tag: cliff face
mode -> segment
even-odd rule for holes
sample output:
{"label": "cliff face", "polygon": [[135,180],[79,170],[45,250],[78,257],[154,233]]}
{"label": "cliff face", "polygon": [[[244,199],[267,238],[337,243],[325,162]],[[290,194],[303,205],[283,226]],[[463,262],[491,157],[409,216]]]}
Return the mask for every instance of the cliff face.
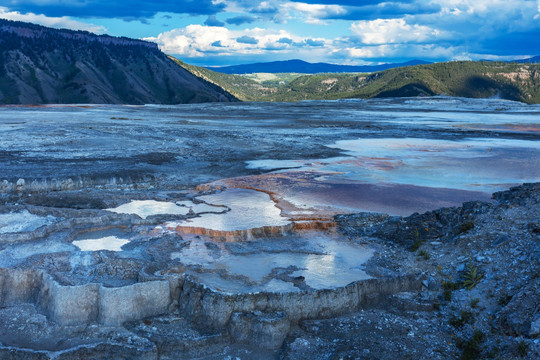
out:
{"label": "cliff face", "polygon": [[92,103],[123,104],[142,104],[146,103],[167,104],[221,101],[236,101],[234,97],[219,87],[195,76],[177,65],[158,49],[157,44],[126,38],[119,38],[103,35],[99,36],[87,32],[53,29],[31,24],[0,19],[0,104]]}

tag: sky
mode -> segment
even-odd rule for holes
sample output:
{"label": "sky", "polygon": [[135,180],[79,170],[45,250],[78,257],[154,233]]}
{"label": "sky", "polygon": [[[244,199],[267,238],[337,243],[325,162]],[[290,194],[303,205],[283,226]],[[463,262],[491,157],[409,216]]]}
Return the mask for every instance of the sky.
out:
{"label": "sky", "polygon": [[132,0],[128,1],[98,0],[0,0],[0,18],[30,22],[52,27],[84,30],[96,33],[143,39],[157,43],[162,51],[192,64],[214,66],[297,59],[313,62],[359,65],[402,62],[414,59],[430,61],[473,60],[508,60],[526,58],[540,54],[540,0],[297,0],[271,0],[263,1],[237,0]]}

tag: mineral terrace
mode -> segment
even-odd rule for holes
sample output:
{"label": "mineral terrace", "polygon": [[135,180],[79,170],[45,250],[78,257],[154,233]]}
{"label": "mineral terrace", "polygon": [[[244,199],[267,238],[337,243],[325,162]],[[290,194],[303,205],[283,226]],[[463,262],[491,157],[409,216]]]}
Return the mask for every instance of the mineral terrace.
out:
{"label": "mineral terrace", "polygon": [[[65,116],[66,123],[31,135],[36,148],[18,149],[20,138],[4,137],[0,162],[7,171],[0,194],[0,359],[396,359],[513,358],[536,359],[540,357],[540,183],[532,182],[509,188],[512,179],[539,179],[537,132],[488,124],[489,129],[478,130],[476,107],[485,106],[504,123],[513,116],[529,116],[520,107],[498,114],[500,103],[459,103],[465,100],[442,99],[434,101],[469,108],[475,124],[460,123],[469,116],[458,111],[460,125],[468,135],[456,142],[454,126],[440,125],[422,140],[400,138],[392,119],[396,106],[410,108],[410,103],[366,102],[366,114],[377,110],[385,121],[358,123],[341,114],[341,123],[320,118],[320,114],[293,104],[284,113],[304,114],[301,122],[286,121],[275,127],[277,113],[265,118],[266,110],[228,104],[231,116],[261,119],[242,139],[248,146],[231,140],[211,122],[222,119],[223,112],[192,125],[176,118],[182,109],[191,120],[201,108],[147,109],[148,116],[130,108],[57,109],[53,108],[23,110],[47,116]],[[102,140],[126,124],[130,124],[128,135],[115,150],[103,149]],[[149,116],[165,111],[167,120],[186,126],[152,125],[156,131],[142,131]],[[371,133],[369,150],[380,154],[359,154],[358,133]],[[283,130],[291,126],[296,139],[309,133],[314,137],[283,146]],[[26,126],[22,119],[5,121],[1,125],[16,135]],[[453,168],[460,175],[441,177],[439,167],[428,166],[435,158],[446,169]],[[95,115],[93,129],[78,125],[89,113]],[[327,104],[329,113],[360,104]],[[509,139],[490,143],[469,138],[489,136]],[[413,105],[430,110],[434,103],[419,101]],[[217,145],[215,152],[206,148],[200,138]],[[257,143],[275,158],[260,156]],[[62,131],[72,133],[73,144],[68,144]],[[375,140],[382,130],[390,140]],[[143,154],[136,152],[145,146],[155,151]],[[337,144],[322,148],[316,143],[324,141]],[[154,150],[161,144],[179,149]],[[446,182],[446,187],[431,186],[435,181]],[[499,185],[493,179],[509,180]],[[477,165],[472,176],[465,174]],[[470,166],[460,170],[456,163]],[[388,181],[379,182],[382,173]]]}

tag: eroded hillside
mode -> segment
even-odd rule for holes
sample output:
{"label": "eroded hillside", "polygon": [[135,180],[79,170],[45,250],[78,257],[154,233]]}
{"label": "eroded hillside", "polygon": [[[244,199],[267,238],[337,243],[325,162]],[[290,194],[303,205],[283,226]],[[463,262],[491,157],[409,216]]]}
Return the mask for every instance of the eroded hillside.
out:
{"label": "eroded hillside", "polygon": [[87,32],[53,29],[26,23],[0,20],[0,104],[94,103],[110,103],[135,104],[153,103],[168,104],[235,100],[235,98],[220,88],[197,77],[176,65],[152,43],[125,38],[117,38],[109,36],[98,36]]}

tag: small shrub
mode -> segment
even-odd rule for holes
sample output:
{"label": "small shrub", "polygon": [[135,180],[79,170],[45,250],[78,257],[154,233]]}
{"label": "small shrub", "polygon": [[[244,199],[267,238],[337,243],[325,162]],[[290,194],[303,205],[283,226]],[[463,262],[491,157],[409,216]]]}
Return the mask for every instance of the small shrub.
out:
{"label": "small shrub", "polygon": [[527,355],[529,346],[525,341],[520,341],[517,345],[517,353],[520,357],[524,357]]}
{"label": "small shrub", "polygon": [[474,223],[471,221],[467,221],[462,223],[461,223],[457,229],[457,234],[462,234],[467,232],[474,228]]}
{"label": "small shrub", "polygon": [[410,251],[413,252],[414,252],[420,248],[420,247],[424,242],[424,241],[420,236],[420,232],[419,234],[418,228],[415,228],[414,235],[413,233],[414,239],[413,243],[411,246]]}
{"label": "small shrub", "polygon": [[410,251],[413,252],[419,249],[419,247],[423,244],[424,240],[420,239],[416,239],[411,246]]}
{"label": "small shrub", "polygon": [[442,281],[441,283],[443,290],[442,296],[445,301],[451,301],[452,297],[452,291],[460,289],[462,287],[460,283],[452,281],[454,277],[445,275],[440,265],[437,268],[437,269],[441,277]]}
{"label": "small shrub", "polygon": [[463,283],[463,287],[469,290],[473,288],[483,279],[484,275],[484,274],[480,272],[478,267],[472,264],[472,262],[470,262],[467,266],[463,275],[464,280]]}
{"label": "small shrub", "polygon": [[498,305],[502,306],[503,307],[507,305],[510,301],[512,299],[512,295],[504,295],[500,297],[499,297],[498,301]]}
{"label": "small shrub", "polygon": [[447,289],[452,291],[454,290],[458,290],[462,287],[461,286],[459,283],[450,281],[443,281],[442,285],[443,287],[443,289]]}
{"label": "small shrub", "polygon": [[462,359],[465,360],[474,360],[479,358],[482,352],[481,346],[485,338],[484,333],[479,330],[475,330],[474,334],[472,335],[470,339],[466,340],[461,340],[456,343],[458,347],[463,350]]}
{"label": "small shrub", "polygon": [[450,325],[451,325],[457,328],[461,328],[462,327],[466,324],[472,324],[474,321],[474,315],[471,311],[465,310],[461,310],[460,315],[458,316],[452,316],[449,321]]}
{"label": "small shrub", "polygon": [[444,289],[443,292],[443,299],[448,302],[451,301],[452,297],[452,290],[450,289]]}
{"label": "small shrub", "polygon": [[425,260],[429,260],[430,258],[430,254],[426,251],[424,250],[420,250],[418,253],[418,255],[422,256]]}
{"label": "small shrub", "polygon": [[470,301],[471,308],[477,308],[478,304],[479,304],[480,300],[479,298],[478,298],[471,299],[471,303]]}

